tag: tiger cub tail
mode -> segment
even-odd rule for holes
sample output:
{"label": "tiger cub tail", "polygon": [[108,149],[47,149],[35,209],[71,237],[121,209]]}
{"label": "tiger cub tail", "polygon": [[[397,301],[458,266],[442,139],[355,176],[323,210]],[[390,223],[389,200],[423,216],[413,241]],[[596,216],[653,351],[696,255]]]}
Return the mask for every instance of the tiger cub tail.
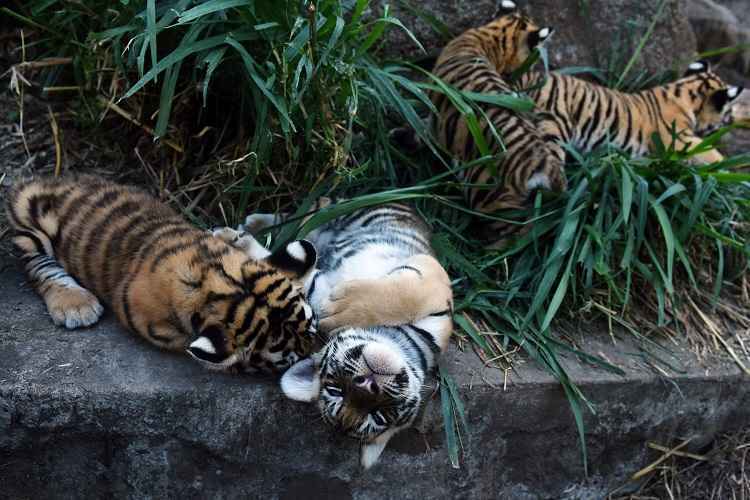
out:
{"label": "tiger cub tail", "polygon": [[17,248],[21,250],[25,269],[31,284],[43,299],[55,324],[62,325],[70,329],[89,326],[97,322],[103,312],[103,307],[95,295],[76,281],[56,258],[54,248],[54,240],[58,237],[61,221],[57,214],[57,209],[69,192],[70,186],[59,186],[48,180],[39,180],[21,184],[13,189],[6,203],[6,211],[15,234],[12,240]]}

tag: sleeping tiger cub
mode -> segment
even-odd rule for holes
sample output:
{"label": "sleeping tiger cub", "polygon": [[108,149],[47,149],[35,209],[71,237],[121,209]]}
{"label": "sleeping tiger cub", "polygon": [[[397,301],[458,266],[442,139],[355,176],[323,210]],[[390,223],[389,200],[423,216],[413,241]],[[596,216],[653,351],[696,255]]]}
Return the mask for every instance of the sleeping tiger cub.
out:
{"label": "sleeping tiger cub", "polygon": [[[664,145],[673,143],[673,128],[679,134],[674,149],[691,148],[699,144],[705,136],[732,122],[732,104],[744,90],[740,87],[726,85],[709,67],[707,62],[699,61],[690,65],[684,77],[672,83],[631,94],[613,90],[570,76],[553,72],[545,82],[545,75],[538,73],[526,73],[518,83],[526,89],[542,112],[543,120],[540,125],[546,140],[567,142],[582,150],[591,151],[606,141],[637,157],[645,155],[653,149],[652,136],[656,132]],[[695,155],[695,161],[706,163],[722,161],[724,157],[715,149]]]}
{"label": "sleeping tiger cub", "polygon": [[54,323],[71,328],[88,326],[97,322],[103,311],[100,299],[112,307],[121,323],[153,344],[169,350],[184,350],[211,369],[276,371],[286,368],[312,350],[316,319],[300,291],[302,282],[316,262],[315,248],[307,241],[294,242],[272,255],[242,252],[210,233],[197,229],[169,207],[140,189],[113,183],[91,175],[59,179],[43,179],[20,184],[13,189],[7,203],[7,212],[15,234],[14,243],[23,253],[26,271],[33,286],[45,301]]}
{"label": "sleeping tiger cub", "polygon": [[[557,143],[544,140],[536,125],[532,120],[506,108],[491,104],[476,102],[486,118],[480,117],[483,136],[493,153],[500,155],[494,168],[483,165],[465,171],[464,181],[468,183],[468,201],[472,209],[485,213],[492,213],[501,210],[520,210],[526,207],[535,190],[542,188],[558,192],[565,190],[564,151]],[[553,32],[550,27],[540,28],[529,19],[516,11],[514,2],[504,1],[503,6],[505,14],[487,25],[466,31],[450,42],[442,51],[433,70],[444,82],[462,91],[495,94],[514,93],[503,75],[520,67],[534,49],[546,40]],[[432,91],[431,98],[438,112],[435,130],[438,140],[454,157],[469,162],[479,157],[479,150],[462,115],[445,94]],[[524,227],[508,222],[496,221],[489,226],[489,233],[499,240],[496,246],[502,246],[506,238]]]}
{"label": "sleeping tiger cub", "polygon": [[[448,275],[434,257],[429,243],[431,230],[413,209],[401,204],[388,204],[377,208],[363,209],[336,219],[307,235],[319,250],[318,266],[306,283],[306,294],[313,308],[321,317],[320,330],[338,328],[321,351],[291,367],[281,379],[282,390],[290,399],[306,402],[316,402],[325,421],[339,431],[361,440],[361,463],[366,469],[375,464],[390,438],[399,431],[411,425],[419,412],[426,388],[426,378],[434,369],[441,353],[446,350],[452,330],[452,292]],[[282,222],[283,217],[267,214],[249,215],[243,230],[255,231]]]}

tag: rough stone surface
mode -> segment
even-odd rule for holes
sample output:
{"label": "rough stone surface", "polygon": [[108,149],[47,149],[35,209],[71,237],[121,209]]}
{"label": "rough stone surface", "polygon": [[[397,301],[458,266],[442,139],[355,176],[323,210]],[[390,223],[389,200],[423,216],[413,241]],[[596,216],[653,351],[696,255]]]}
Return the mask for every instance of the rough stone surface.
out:
{"label": "rough stone surface", "polygon": [[[698,44],[698,50],[702,53],[722,48],[736,46],[750,43],[750,30],[747,23],[750,18],[746,0],[717,2],[710,0],[686,0],[686,13],[695,33]],[[734,53],[728,53],[713,59],[750,77],[750,51],[746,48]]]}
{"label": "rough stone surface", "polygon": [[644,370],[636,358],[623,353],[638,351],[622,338],[614,348],[605,334],[601,343],[581,340],[589,352],[601,352],[627,372],[624,378],[570,359],[566,367],[598,412],[584,412],[591,475],[584,479],[575,427],[565,395],[557,382],[529,361],[509,372],[506,391],[502,372],[485,368],[473,353],[450,352],[444,364],[457,381],[466,408],[470,432],[465,438],[466,452],[460,470],[451,468],[446,451],[437,400],[428,407],[421,433],[413,430],[394,438],[377,467],[365,473],[358,468],[356,442],[333,435],[323,426],[312,407],[285,400],[273,380],[208,373],[186,357],[161,352],[118,327],[109,315],[98,327],[74,332],[53,327],[42,303],[26,285],[15,260],[4,257],[0,267],[0,498],[114,498],[357,498],[599,498],[647,461],[646,440],[663,442],[695,435],[695,445],[709,441],[717,432],[742,427],[750,417],[750,384],[731,363],[698,366],[688,353],[674,347],[684,372],[669,379]]}
{"label": "rough stone surface", "polygon": [[[661,2],[641,0],[602,0],[582,2],[578,0],[521,0],[516,3],[539,24],[554,26],[555,33],[548,45],[551,63],[557,67],[574,66],[606,67],[615,53],[629,57],[654,18]],[[690,58],[695,54],[696,42],[681,0],[668,0],[663,15],[643,50],[643,56],[635,69],[645,67],[651,70],[660,70]],[[444,24],[453,36],[466,29],[483,24],[494,19],[500,0],[423,0],[412,4]],[[414,33],[430,54],[436,54],[447,40],[402,2],[396,2],[391,11]],[[418,57],[420,52],[401,29],[390,29],[388,49],[394,55]],[[381,0],[378,5],[395,3]]]}

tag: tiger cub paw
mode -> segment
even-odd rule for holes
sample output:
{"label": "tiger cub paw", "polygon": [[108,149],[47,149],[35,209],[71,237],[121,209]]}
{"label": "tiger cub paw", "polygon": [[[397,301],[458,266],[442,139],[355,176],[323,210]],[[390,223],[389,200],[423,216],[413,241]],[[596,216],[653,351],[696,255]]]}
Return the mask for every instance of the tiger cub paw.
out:
{"label": "tiger cub paw", "polygon": [[270,255],[270,252],[258,242],[251,234],[235,230],[228,227],[223,227],[212,230],[212,235],[226,242],[232,246],[244,252],[251,258],[259,260],[264,259]]}
{"label": "tiger cub paw", "polygon": [[71,329],[90,326],[97,322],[103,313],[103,307],[95,296],[89,291],[81,287],[69,287],[52,291],[45,297],[48,310],[55,324]]}
{"label": "tiger cub paw", "polygon": [[240,225],[238,230],[252,234],[256,234],[262,230],[280,223],[280,218],[277,214],[265,213],[255,213],[246,217],[244,224]]}
{"label": "tiger cub paw", "polygon": [[210,231],[213,236],[218,238],[226,242],[231,244],[237,242],[241,236],[240,232],[229,227],[219,227],[221,228],[216,228]]}
{"label": "tiger cub paw", "polygon": [[372,303],[374,287],[372,285],[372,280],[350,280],[336,286],[327,300],[321,306],[319,328],[322,332],[327,333],[345,327],[367,327],[377,325],[379,320],[377,313],[373,311]]}

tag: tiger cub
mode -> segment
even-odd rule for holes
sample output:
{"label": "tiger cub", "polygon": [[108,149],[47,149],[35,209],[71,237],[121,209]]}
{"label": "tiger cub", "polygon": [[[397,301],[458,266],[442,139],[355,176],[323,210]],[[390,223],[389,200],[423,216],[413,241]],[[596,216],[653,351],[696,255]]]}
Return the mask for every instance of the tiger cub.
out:
{"label": "tiger cub", "polygon": [[[526,88],[545,118],[540,125],[547,140],[570,143],[581,150],[590,151],[607,141],[636,156],[643,156],[653,149],[652,136],[656,132],[665,146],[673,143],[673,127],[678,135],[675,146],[677,150],[697,146],[705,136],[732,122],[732,104],[744,90],[740,87],[727,85],[711,70],[706,62],[700,61],[690,65],[684,77],[672,83],[635,93],[626,93],[613,90],[564,74],[552,73],[546,81],[543,74],[527,72],[518,83]],[[703,164],[723,161],[723,156],[714,149],[696,155],[694,159]]]}
{"label": "tiger cub", "polygon": [[[489,147],[499,158],[493,168],[483,165],[464,171],[464,180],[468,185],[468,202],[473,209],[485,213],[492,213],[498,210],[519,210],[526,207],[535,190],[542,188],[558,192],[566,190],[564,167],[565,153],[560,145],[545,140],[532,120],[513,111],[493,104],[477,102],[484,115],[481,119],[482,133]],[[528,18],[516,11],[514,2],[504,1],[505,15],[484,26],[468,30],[449,42],[438,58],[433,73],[446,83],[462,91],[495,94],[514,93],[504,75],[520,67],[534,49],[545,41],[553,33],[550,27],[539,28]],[[463,116],[444,93],[432,92],[431,98],[438,112],[435,123],[435,132],[438,140],[454,157],[468,162],[479,157],[479,150]],[[500,241],[494,246],[502,246],[507,238],[520,229],[517,224],[498,221],[491,224],[488,232]]]}
{"label": "tiger cub", "polygon": [[142,190],[91,176],[81,176],[58,179],[42,179],[20,184],[13,189],[7,202],[7,212],[15,234],[13,241],[23,254],[26,272],[33,286],[45,301],[53,321],[68,328],[86,327],[97,322],[103,311],[100,300],[111,306],[121,323],[153,344],[169,350],[186,350],[191,356],[212,369],[277,371],[286,368],[311,351],[315,329],[314,314],[301,293],[301,285],[306,275],[314,268],[316,253],[311,243],[297,240],[272,255],[243,252],[209,233],[196,228],[170,208]]}
{"label": "tiger cub", "polygon": [[[446,350],[452,330],[452,294],[450,281],[446,272],[434,257],[430,244],[430,228],[412,208],[399,204],[360,210],[334,220],[310,233],[308,237],[319,250],[318,266],[305,285],[308,300],[320,317],[320,328],[324,330],[337,329],[321,351],[293,365],[282,378],[281,388],[290,399],[306,402],[316,402],[325,421],[339,431],[362,440],[360,464],[367,469],[376,463],[382,451],[392,436],[413,423],[420,409],[426,389],[426,378],[435,368],[440,354]],[[256,214],[249,216],[243,229],[254,231],[283,221],[278,215]]]}

